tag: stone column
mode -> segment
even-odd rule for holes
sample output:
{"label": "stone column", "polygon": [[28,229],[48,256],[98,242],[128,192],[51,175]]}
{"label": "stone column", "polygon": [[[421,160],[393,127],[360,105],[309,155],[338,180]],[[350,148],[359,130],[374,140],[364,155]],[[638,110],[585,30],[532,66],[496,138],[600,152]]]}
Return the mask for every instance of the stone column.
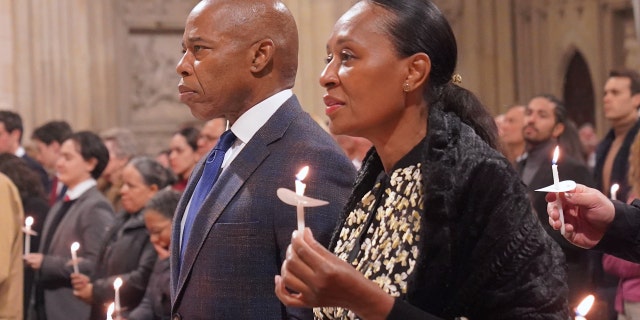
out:
{"label": "stone column", "polygon": [[91,129],[96,131],[116,124],[118,119],[118,106],[123,105],[115,86],[118,78],[116,58],[114,52],[115,26],[120,22],[113,14],[115,1],[106,0],[58,0],[54,1],[32,0],[13,0],[13,16],[14,20],[13,41],[15,55],[13,59],[15,87],[13,87],[15,108],[23,117],[27,131],[38,125],[53,119],[65,119],[76,129]]}
{"label": "stone column", "polygon": [[300,45],[299,56],[299,66],[294,90],[304,109],[318,120],[323,121],[327,118],[324,113],[324,104],[322,100],[325,90],[319,84],[319,77],[325,65],[326,49],[326,42],[337,19],[357,1],[354,0],[283,0],[294,16],[299,30]]}

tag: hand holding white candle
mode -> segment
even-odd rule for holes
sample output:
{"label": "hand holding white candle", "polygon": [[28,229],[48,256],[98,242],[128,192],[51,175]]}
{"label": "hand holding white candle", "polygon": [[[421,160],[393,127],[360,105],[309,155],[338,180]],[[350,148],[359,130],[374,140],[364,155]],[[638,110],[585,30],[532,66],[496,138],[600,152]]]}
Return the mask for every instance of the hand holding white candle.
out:
{"label": "hand holding white candle", "polygon": [[[304,196],[306,185],[301,181],[307,177],[309,169],[307,165],[300,170],[296,176],[295,187],[297,196]],[[298,201],[297,208],[297,224],[299,232],[303,232],[305,227],[304,214],[304,207],[301,201]]]}
{"label": "hand holding white candle", "polygon": [[77,256],[77,250],[79,249],[80,245],[78,242],[74,242],[71,246],[72,263],[73,265],[74,273],[79,273],[78,263]]}
{"label": "hand holding white candle", "polygon": [[123,281],[120,277],[118,277],[114,280],[113,287],[114,285],[115,295],[115,307],[114,311],[116,316],[116,319],[120,319],[120,309],[121,311],[120,305],[120,301],[119,290],[122,285]]}
{"label": "hand holding white candle", "polygon": [[25,230],[24,228],[25,236],[24,251],[24,255],[26,255],[30,253],[30,243],[31,231],[31,227],[34,221],[33,217],[30,216],[25,219]]}
{"label": "hand holding white candle", "polygon": [[[556,146],[554,152],[552,166],[552,171],[555,188],[559,188],[559,176],[556,162],[557,163],[559,156],[559,146]],[[561,228],[561,234],[564,235],[565,233],[564,212],[563,214],[562,202],[559,196],[559,192],[556,192],[556,202],[560,216]]]}
{"label": "hand holding white candle", "polygon": [[617,192],[619,189],[619,184],[616,183],[611,186],[610,192],[611,200],[617,200]]}

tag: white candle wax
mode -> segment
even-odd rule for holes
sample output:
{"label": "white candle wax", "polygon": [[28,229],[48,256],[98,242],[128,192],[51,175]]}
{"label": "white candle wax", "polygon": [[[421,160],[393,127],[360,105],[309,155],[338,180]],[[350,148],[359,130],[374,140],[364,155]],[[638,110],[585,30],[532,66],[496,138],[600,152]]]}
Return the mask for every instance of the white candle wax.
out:
{"label": "white candle wax", "polygon": [[107,320],[113,320],[114,306],[115,308],[114,303],[111,303],[108,308],[107,313]]}
{"label": "white candle wax", "polygon": [[77,250],[78,250],[80,246],[78,242],[74,242],[71,246],[72,263],[73,265],[74,273],[79,273],[78,263],[77,256]]}
{"label": "white candle wax", "polygon": [[[300,172],[296,176],[295,186],[296,190],[296,194],[299,196],[303,196],[307,185],[302,182],[308,173],[309,168],[310,167],[306,166],[300,170]],[[305,227],[304,206],[299,199],[297,206],[297,221],[298,231],[303,232]]]}
{"label": "white candle wax", "polygon": [[[559,176],[557,166],[557,161],[559,157],[559,148],[560,147],[556,146],[553,157],[552,171],[554,183],[554,185],[557,189],[559,186]],[[560,230],[562,235],[566,234],[565,233],[564,212],[563,214],[562,202],[558,192],[556,192],[556,204],[558,208],[561,225],[561,229]]]}
{"label": "white candle wax", "polygon": [[115,279],[113,284],[115,292],[115,302],[114,300],[115,306],[115,310],[116,319],[120,319],[120,312],[121,308],[120,305],[120,301],[119,290],[123,282],[121,278],[119,277]]}
{"label": "white candle wax", "polygon": [[613,184],[610,190],[611,200],[617,200],[617,192],[619,189],[619,185],[617,184]]}
{"label": "white candle wax", "polygon": [[25,219],[25,236],[24,251],[24,255],[26,255],[30,253],[30,245],[31,227],[34,221],[34,219],[30,216]]}

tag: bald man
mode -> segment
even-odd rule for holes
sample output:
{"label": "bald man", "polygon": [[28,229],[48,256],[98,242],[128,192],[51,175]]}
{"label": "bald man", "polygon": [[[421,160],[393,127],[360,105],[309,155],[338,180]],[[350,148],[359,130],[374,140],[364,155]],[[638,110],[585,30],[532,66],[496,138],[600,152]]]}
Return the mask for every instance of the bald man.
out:
{"label": "bald man", "polygon": [[[180,99],[198,119],[205,120],[222,117],[229,121],[230,128],[220,137],[219,152],[214,148],[196,167],[178,206],[173,225],[171,245],[171,287],[173,319],[312,319],[312,310],[284,307],[274,293],[274,276],[279,273],[292,233],[296,228],[296,208],[282,202],[275,193],[279,187],[294,189],[296,173],[305,166],[310,167],[306,182],[306,195],[330,201],[328,206],[306,209],[306,224],[324,244],[328,244],[339,214],[347,199],[355,173],[353,166],[334,141],[302,108],[290,89],[294,86],[297,67],[298,37],[294,19],[282,2],[271,0],[211,0],[200,2],[188,16],[182,42],[184,54],[178,65]],[[210,171],[223,151],[223,145],[231,145],[224,155],[221,172]]]}

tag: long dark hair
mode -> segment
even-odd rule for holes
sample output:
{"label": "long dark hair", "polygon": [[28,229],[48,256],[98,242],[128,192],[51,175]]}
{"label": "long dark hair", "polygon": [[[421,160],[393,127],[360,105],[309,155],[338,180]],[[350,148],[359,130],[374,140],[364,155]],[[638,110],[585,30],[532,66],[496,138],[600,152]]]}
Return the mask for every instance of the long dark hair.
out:
{"label": "long dark hair", "polygon": [[476,96],[471,92],[453,83],[452,79],[457,63],[457,43],[453,32],[447,20],[435,4],[428,0],[362,0],[382,7],[392,13],[393,17],[382,21],[398,54],[402,57],[407,57],[420,52],[427,54],[431,61],[431,69],[424,94],[430,108],[439,108],[447,112],[453,112],[465,123],[472,127],[477,134],[494,149],[498,147],[497,129],[493,118]]}
{"label": "long dark hair", "polygon": [[4,173],[16,186],[23,201],[30,197],[37,197],[45,199],[45,192],[40,179],[39,175],[30,168],[28,166],[22,159],[12,154],[6,153],[0,153],[0,172]]}

